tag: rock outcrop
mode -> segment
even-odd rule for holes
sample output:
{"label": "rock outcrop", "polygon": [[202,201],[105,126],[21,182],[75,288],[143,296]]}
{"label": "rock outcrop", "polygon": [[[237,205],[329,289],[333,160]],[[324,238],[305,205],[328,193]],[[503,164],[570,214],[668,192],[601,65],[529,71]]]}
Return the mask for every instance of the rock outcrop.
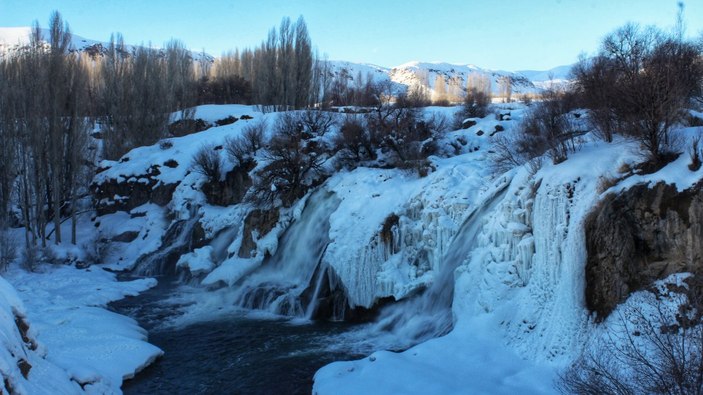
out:
{"label": "rock outcrop", "polygon": [[219,206],[227,206],[241,203],[245,196],[248,190],[252,185],[252,181],[248,173],[256,166],[256,162],[252,160],[234,168],[226,174],[224,180],[211,181],[203,184],[202,189],[208,203]]}
{"label": "rock outcrop", "polygon": [[260,237],[269,233],[276,225],[280,217],[277,209],[264,210],[254,209],[247,216],[244,222],[243,236],[240,248],[237,255],[241,258],[252,258],[252,253],[256,248],[256,240]]}
{"label": "rock outcrop", "polygon": [[156,164],[151,166],[146,174],[138,176],[122,177],[120,179],[110,178],[102,182],[91,185],[91,189],[97,214],[102,215],[123,211],[129,212],[132,209],[147,203],[152,202],[160,206],[164,206],[169,203],[178,184],[166,184],[156,177],[161,174],[160,165]]}
{"label": "rock outcrop", "polygon": [[695,272],[703,269],[703,182],[683,191],[678,191],[675,185],[659,183],[653,186],[639,184],[623,192],[607,196],[586,219],[585,228],[588,255],[586,269],[586,302],[589,310],[596,313],[599,320],[603,319],[632,292],[646,288],[654,281],[678,272]]}

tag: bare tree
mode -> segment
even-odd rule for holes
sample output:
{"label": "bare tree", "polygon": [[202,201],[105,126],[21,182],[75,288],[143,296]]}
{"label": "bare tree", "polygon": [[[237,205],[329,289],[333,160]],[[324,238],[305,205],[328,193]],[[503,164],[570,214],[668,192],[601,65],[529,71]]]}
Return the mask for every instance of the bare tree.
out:
{"label": "bare tree", "polygon": [[227,137],[225,144],[225,150],[231,161],[241,165],[253,159],[254,155],[265,146],[265,133],[267,126],[265,121],[255,122],[244,127],[241,134],[235,137]]}
{"label": "bare tree", "polygon": [[498,82],[500,90],[500,94],[503,100],[503,102],[508,103],[511,101],[512,91],[512,77],[508,76],[509,75],[505,75],[498,78]]}
{"label": "bare tree", "polygon": [[339,132],[336,136],[334,142],[337,153],[337,160],[342,167],[353,168],[362,162],[372,160],[376,158],[377,143],[373,141],[362,116],[356,115],[347,115],[340,127]]}
{"label": "bare tree", "polygon": [[513,167],[529,163],[534,172],[541,163],[540,156],[547,154],[555,164],[565,161],[569,154],[576,151],[578,147],[576,139],[586,132],[579,129],[577,124],[568,112],[571,110],[567,92],[548,90],[543,93],[543,100],[535,105],[527,114],[515,135],[501,135],[494,138],[494,149],[490,155],[494,169],[498,171],[504,171]]}
{"label": "bare tree", "polygon": [[435,77],[434,86],[434,91],[433,104],[440,106],[449,106],[449,99],[447,89],[447,84],[445,79],[443,75],[439,74]]}
{"label": "bare tree", "polygon": [[613,333],[588,350],[568,369],[561,376],[558,386],[563,393],[598,394],[703,394],[703,325],[702,320],[701,277],[693,276],[683,292],[656,297],[649,295],[648,302],[636,307],[627,307],[618,316],[617,325]]}
{"label": "bare tree", "polygon": [[585,103],[592,111],[594,123],[606,140],[610,141],[615,128],[639,141],[651,163],[658,164],[666,162],[678,148],[671,137],[671,128],[680,121],[692,99],[701,96],[701,81],[703,77],[703,64],[700,60],[701,48],[693,43],[682,41],[681,37],[667,35],[652,27],[643,28],[635,24],[627,24],[605,38],[598,56],[592,60],[582,60],[574,69],[573,73],[577,81],[577,86]]}
{"label": "bare tree", "polygon": [[483,118],[488,114],[488,110],[491,103],[491,96],[483,91],[479,90],[476,88],[471,88],[466,94],[463,103],[461,114],[463,118],[470,118],[474,117]]}
{"label": "bare tree", "polygon": [[309,109],[304,111],[298,116],[299,122],[303,125],[305,132],[309,133],[311,137],[322,137],[334,127],[336,123],[336,121],[331,112],[326,111]]}
{"label": "bare tree", "polygon": [[212,145],[202,145],[192,159],[191,167],[194,171],[207,177],[208,181],[219,181],[221,176],[222,168],[222,160],[217,150],[216,151]]}
{"label": "bare tree", "polygon": [[304,196],[308,189],[322,180],[327,175],[323,165],[329,157],[329,150],[324,141],[310,138],[305,132],[302,123],[293,115],[289,113],[284,113],[279,118],[275,126],[274,134],[268,146],[262,156],[267,163],[261,170],[257,172],[253,192],[250,197],[260,205],[276,206],[281,205],[288,207],[296,200]]}

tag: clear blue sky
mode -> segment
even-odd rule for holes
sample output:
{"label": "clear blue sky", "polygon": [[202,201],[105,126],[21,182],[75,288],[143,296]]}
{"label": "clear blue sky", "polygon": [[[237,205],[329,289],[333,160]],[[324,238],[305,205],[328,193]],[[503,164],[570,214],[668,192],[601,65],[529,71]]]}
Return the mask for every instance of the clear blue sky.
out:
{"label": "clear blue sky", "polygon": [[[678,7],[677,0],[438,0],[431,1],[403,0],[335,0],[217,0],[213,1],[153,0],[54,0],[0,0],[0,26],[28,26],[36,19],[45,27],[52,9],[60,11],[74,33],[87,38],[108,41],[111,32],[121,32],[128,43],[150,43],[158,47],[173,37],[181,39],[188,47],[218,55],[229,48],[256,46],[285,15],[294,20],[300,15],[304,16],[314,45],[331,59],[370,63],[391,67],[411,60],[471,63],[481,67],[506,70],[545,69],[574,62],[580,53],[594,53],[604,35],[628,21],[657,25],[665,29],[673,26]],[[703,0],[684,1],[688,35],[699,35],[703,27]]]}

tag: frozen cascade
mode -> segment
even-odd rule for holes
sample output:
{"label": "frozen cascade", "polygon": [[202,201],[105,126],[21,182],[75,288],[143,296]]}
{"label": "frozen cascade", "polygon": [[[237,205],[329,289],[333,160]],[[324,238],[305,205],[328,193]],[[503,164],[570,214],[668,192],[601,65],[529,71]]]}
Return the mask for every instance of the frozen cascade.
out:
{"label": "frozen cascade", "polygon": [[344,243],[337,240],[330,244],[330,249],[323,258],[325,264],[330,267],[343,285],[348,299],[349,307],[372,308],[379,299],[391,297],[396,300],[404,299],[428,287],[436,273],[440,272],[448,248],[458,231],[470,208],[468,203],[454,201],[447,203],[442,197],[420,194],[409,199],[407,203],[390,214],[386,221],[394,217],[397,222],[392,227],[379,222],[377,232],[364,245]]}
{"label": "frozen cascade", "polygon": [[325,270],[320,270],[318,277],[318,284],[311,284],[329,241],[329,217],[339,205],[340,201],[334,193],[322,189],[311,194],[299,218],[286,230],[274,255],[264,262],[262,266],[235,286],[237,304],[248,309],[266,310],[276,314],[304,317],[314,311],[314,305],[318,295],[313,295],[310,301],[305,300],[304,292],[311,286],[319,292],[323,279],[327,277]]}
{"label": "frozen cascade", "polygon": [[458,268],[454,312],[459,316],[492,315],[507,344],[529,359],[567,360],[570,354],[580,349],[589,321],[583,305],[585,250],[582,221],[596,198],[594,184],[577,178],[535,181],[525,177],[516,177],[507,198],[503,200],[478,235],[477,246],[470,259]]}
{"label": "frozen cascade", "polygon": [[371,329],[375,336],[392,333],[394,339],[391,343],[392,348],[405,348],[432,338],[448,333],[453,327],[453,318],[451,309],[454,290],[454,271],[469,255],[476,244],[477,235],[486,220],[486,214],[491,213],[502,200],[506,193],[508,185],[507,183],[495,190],[493,194],[480,204],[470,213],[449,245],[439,267],[435,269],[439,273],[429,288],[420,296],[399,302],[382,310],[380,317]]}
{"label": "frozen cascade", "polygon": [[200,217],[192,212],[189,218],[175,221],[169,226],[162,239],[161,247],[151,253],[141,256],[135,264],[134,272],[138,275],[145,276],[154,276],[168,274],[173,274],[176,270],[175,266],[176,262],[181,255],[192,250],[192,233]]}

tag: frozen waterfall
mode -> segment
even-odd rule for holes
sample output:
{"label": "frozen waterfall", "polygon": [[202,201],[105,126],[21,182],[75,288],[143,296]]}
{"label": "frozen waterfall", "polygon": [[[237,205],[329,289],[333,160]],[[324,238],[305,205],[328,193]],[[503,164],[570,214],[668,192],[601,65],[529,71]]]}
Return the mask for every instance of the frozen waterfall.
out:
{"label": "frozen waterfall", "polygon": [[405,348],[432,338],[448,333],[453,327],[452,305],[454,286],[454,271],[469,255],[476,244],[477,236],[485,222],[485,216],[493,211],[504,198],[509,184],[502,185],[474,209],[463,222],[458,232],[450,244],[444,257],[437,276],[430,287],[420,296],[399,302],[383,309],[377,321],[371,328],[372,336],[382,336],[392,333],[391,348]]}

